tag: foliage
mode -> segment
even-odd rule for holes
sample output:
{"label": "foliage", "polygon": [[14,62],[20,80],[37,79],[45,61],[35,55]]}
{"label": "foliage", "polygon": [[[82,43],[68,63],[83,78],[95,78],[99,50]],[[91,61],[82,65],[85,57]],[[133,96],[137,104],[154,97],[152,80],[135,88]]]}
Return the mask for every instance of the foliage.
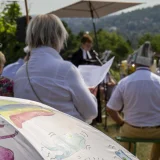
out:
{"label": "foliage", "polygon": [[[160,33],[160,15],[159,17],[160,9],[160,5],[152,7],[141,9],[130,12],[120,14],[116,15],[109,16],[102,18],[98,19],[96,25],[98,30],[99,29],[103,29],[109,31],[115,31],[122,34],[127,39],[129,39],[132,44],[132,46],[136,48],[137,46],[137,39],[146,33],[148,33],[155,34]],[[79,18],[72,19],[74,18],[68,18],[64,20],[66,21],[68,25],[74,33],[77,33],[83,28],[84,31],[93,31],[92,22],[90,19],[85,18],[77,19]]]}
{"label": "foliage", "polygon": [[132,48],[131,47],[127,41],[121,36],[114,32],[110,32],[112,33],[102,30],[100,30],[96,33],[98,34],[99,50],[100,52],[104,52],[106,50],[110,50],[112,51],[112,55],[110,56],[115,56],[115,60],[114,69],[116,69],[118,65],[118,63],[119,63],[123,60],[127,58],[129,54],[133,52]]}
{"label": "foliage", "polygon": [[67,23],[63,21],[63,23],[69,35],[67,43],[64,49],[64,51],[63,49],[61,53],[63,57],[63,58],[67,60],[70,59],[70,58],[72,55],[76,50],[79,46],[80,45],[78,39],[77,41],[77,36],[73,34],[69,27],[68,27]]}
{"label": "foliage", "polygon": [[113,76],[117,83],[118,81],[119,83],[120,77],[120,75],[119,70],[116,70],[110,69],[110,72],[112,76]]}
{"label": "foliage", "polygon": [[151,34],[147,33],[148,34],[144,34],[139,40],[139,45],[141,45],[145,42],[147,41],[151,41],[153,37]]}
{"label": "foliage", "polygon": [[4,5],[4,9],[3,10],[0,14],[0,43],[4,44],[3,45],[1,49],[1,50],[6,56],[7,62],[9,63],[13,62],[19,58],[19,56],[20,58],[22,53],[23,55],[22,47],[23,49],[24,44],[17,42],[16,37],[16,22],[17,18],[21,16],[22,14],[20,10],[20,6],[16,3],[9,3],[11,4]]}
{"label": "foliage", "polygon": [[160,53],[160,34],[154,35],[152,35],[148,33],[146,34],[139,39],[139,45],[141,45],[146,41],[150,41],[152,45],[152,47],[154,51],[155,52]]}

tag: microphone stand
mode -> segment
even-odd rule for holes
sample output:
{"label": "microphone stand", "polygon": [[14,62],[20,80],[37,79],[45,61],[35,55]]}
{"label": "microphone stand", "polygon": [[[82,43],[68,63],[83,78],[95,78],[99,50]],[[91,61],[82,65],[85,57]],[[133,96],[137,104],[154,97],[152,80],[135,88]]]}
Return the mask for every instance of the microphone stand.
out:
{"label": "microphone stand", "polygon": [[[105,108],[104,106],[105,114],[105,121],[104,128],[107,132],[108,130],[107,117],[108,115],[106,111],[106,106],[108,99],[107,92],[108,88],[108,84],[104,82],[106,81],[104,79],[103,81],[104,95],[105,95],[104,100],[105,98]],[[102,116],[101,112],[102,112],[101,106],[101,102],[100,89],[100,83],[98,86],[97,98],[98,104],[98,117],[96,118],[99,118],[99,113],[101,118],[99,119],[101,120],[97,119],[102,122]],[[98,54],[97,55],[94,51],[95,55],[95,57],[98,62],[101,66],[103,65],[102,61],[99,59]]]}

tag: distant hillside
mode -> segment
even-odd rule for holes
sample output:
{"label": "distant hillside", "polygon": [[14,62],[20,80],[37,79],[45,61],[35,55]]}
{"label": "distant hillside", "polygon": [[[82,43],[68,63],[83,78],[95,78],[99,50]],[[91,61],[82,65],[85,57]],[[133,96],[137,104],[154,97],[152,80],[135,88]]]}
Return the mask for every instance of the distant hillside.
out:
{"label": "distant hillside", "polygon": [[[141,9],[126,13],[123,13],[119,15],[109,16],[96,20],[97,29],[104,29],[110,31],[116,31],[122,34],[130,40],[135,39],[135,37],[141,36],[143,34],[149,32],[154,34],[159,33],[160,33],[160,5],[159,5],[152,8],[149,8]],[[73,18],[75,19],[67,18],[69,19],[64,19],[68,24],[68,25],[74,33],[77,33],[81,31],[91,31],[92,29],[92,23],[91,19],[85,19]]]}

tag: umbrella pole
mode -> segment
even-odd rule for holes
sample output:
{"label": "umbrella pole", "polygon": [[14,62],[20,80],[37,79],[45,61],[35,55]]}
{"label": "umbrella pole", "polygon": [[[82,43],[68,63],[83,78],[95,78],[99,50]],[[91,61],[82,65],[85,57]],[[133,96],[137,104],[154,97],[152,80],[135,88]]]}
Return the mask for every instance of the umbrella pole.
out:
{"label": "umbrella pole", "polygon": [[[98,114],[97,118],[92,122],[96,124],[98,121],[98,123],[102,123],[102,116],[101,109],[102,111],[101,102],[101,98],[100,85],[98,85],[98,89],[96,99],[97,97],[98,109]],[[99,52],[98,40],[97,35],[96,29],[96,25],[94,21],[94,13],[91,2],[89,2],[90,11],[92,20],[93,27],[94,31],[95,39],[95,43],[97,52]]]}
{"label": "umbrella pole", "polygon": [[25,4],[26,16],[26,21],[28,25],[29,23],[29,19],[28,6],[27,0],[25,0]]}
{"label": "umbrella pole", "polygon": [[99,52],[98,40],[97,36],[96,27],[93,17],[92,20],[93,26],[95,38],[95,43],[97,52]]}
{"label": "umbrella pole", "polygon": [[90,10],[91,15],[92,19],[93,29],[94,29],[95,41],[96,49],[98,53],[99,51],[98,41],[96,29],[96,25],[94,21],[94,11],[93,11],[91,2],[89,2]]}

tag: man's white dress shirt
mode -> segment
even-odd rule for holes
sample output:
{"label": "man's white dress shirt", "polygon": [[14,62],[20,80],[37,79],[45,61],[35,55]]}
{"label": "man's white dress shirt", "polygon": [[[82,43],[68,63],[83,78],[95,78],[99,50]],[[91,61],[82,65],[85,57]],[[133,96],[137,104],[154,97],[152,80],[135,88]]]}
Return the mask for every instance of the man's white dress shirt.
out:
{"label": "man's white dress shirt", "polygon": [[[96,98],[92,95],[81,77],[79,72],[76,67],[69,62],[63,60],[57,51],[52,48],[48,47],[39,47],[31,51],[31,55],[30,59],[28,63],[28,69],[31,82],[37,94],[42,102],[58,110],[68,114],[84,121],[90,121],[94,119],[97,115],[97,103]],[[38,101],[38,100],[31,87],[28,80],[26,72],[26,64],[24,64],[18,71],[15,78],[14,85],[14,93],[15,97]]]}
{"label": "man's white dress shirt", "polygon": [[107,105],[109,108],[117,111],[121,110],[124,105],[123,111],[124,113],[124,120],[131,125],[140,127],[151,126],[159,126],[160,124],[160,77],[153,73],[148,70],[150,69],[144,68],[139,68],[136,72],[120,81]]}

